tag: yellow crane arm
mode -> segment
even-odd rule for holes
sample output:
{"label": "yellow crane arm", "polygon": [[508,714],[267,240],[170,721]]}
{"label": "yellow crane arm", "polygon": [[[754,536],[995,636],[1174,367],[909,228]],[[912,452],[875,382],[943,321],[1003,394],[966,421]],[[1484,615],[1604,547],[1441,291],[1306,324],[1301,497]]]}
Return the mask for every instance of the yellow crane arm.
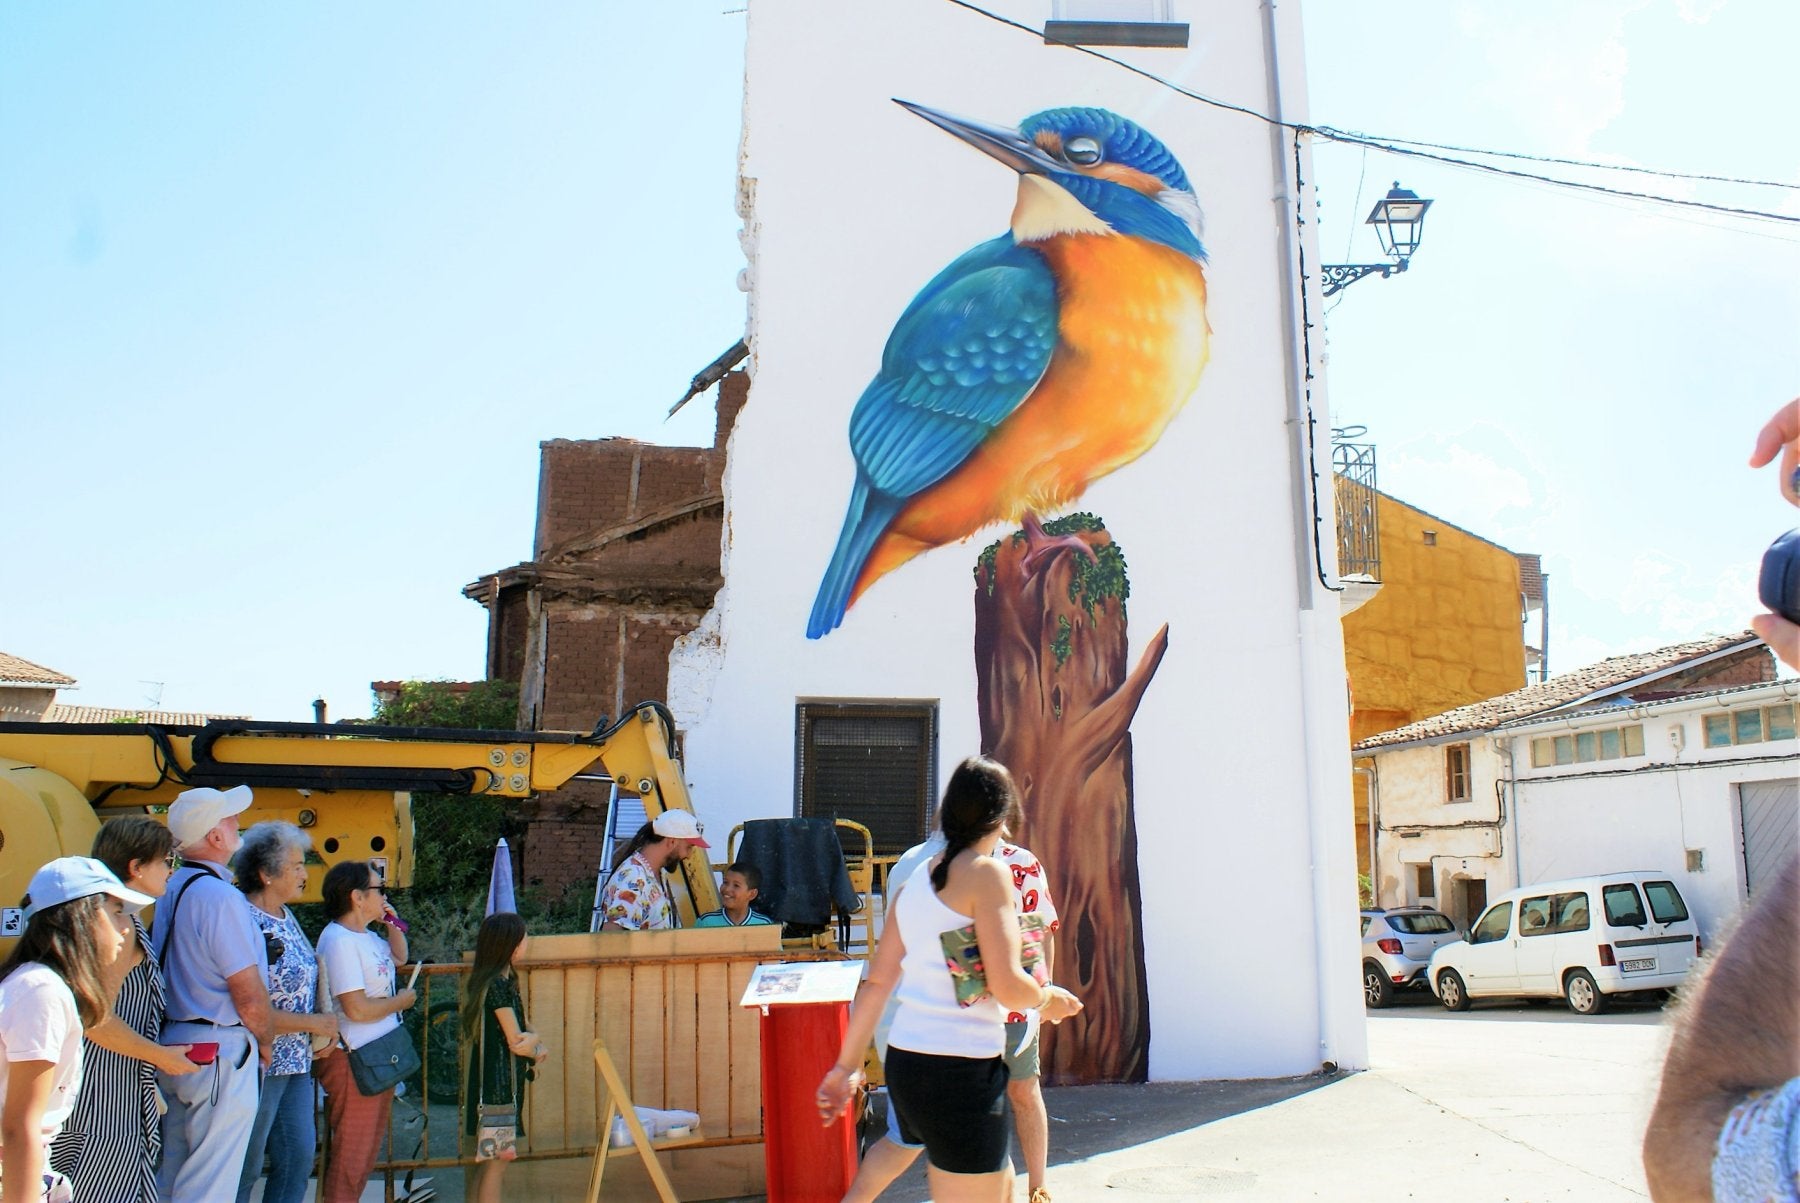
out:
{"label": "yellow crane arm", "polygon": [[[606,730],[590,734],[218,721],[199,727],[25,723],[0,724],[0,904],[16,903],[36,869],[51,858],[88,852],[100,819],[112,814],[158,812],[183,790],[195,786],[251,785],[256,799],[245,820],[284,819],[307,829],[326,864],[350,858],[383,858],[395,885],[411,884],[413,867],[411,794],[425,792],[523,801],[599,766],[623,790],[640,795],[651,817],[669,808],[693,809],[675,749],[675,723],[665,706],[647,701]],[[716,884],[704,849],[686,861],[684,913],[718,908]]]}

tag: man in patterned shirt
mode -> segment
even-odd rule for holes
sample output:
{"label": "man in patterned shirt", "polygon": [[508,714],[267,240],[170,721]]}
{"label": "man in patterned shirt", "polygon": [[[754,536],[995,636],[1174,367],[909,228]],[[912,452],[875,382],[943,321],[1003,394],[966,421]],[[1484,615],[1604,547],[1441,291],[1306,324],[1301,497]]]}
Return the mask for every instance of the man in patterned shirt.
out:
{"label": "man in patterned shirt", "polygon": [[702,827],[690,811],[671,808],[644,825],[628,845],[608,879],[596,908],[602,919],[601,931],[670,929],[676,926],[674,909],[661,874],[686,857],[693,848],[711,847],[702,837]]}
{"label": "man in patterned shirt", "polygon": [[[1048,1120],[1039,1077],[1039,1033],[1035,1017],[1012,1011],[1007,1017],[1004,1056],[1009,1076],[1007,1092],[1026,1165],[1029,1190],[1028,1203],[1051,1203],[1045,1183],[1048,1147]],[[994,853],[1011,871],[1019,915],[1038,914],[1043,920],[1042,957],[1047,980],[1054,980],[1054,936],[1060,924],[1040,860],[1028,850],[1003,838]],[[923,1146],[902,1144],[891,1103],[887,1134],[871,1145],[842,1203],[870,1203],[914,1161]],[[892,912],[893,895],[914,871],[940,853],[947,843],[940,829],[898,859],[888,879],[890,893],[886,910]],[[1021,829],[1023,815],[1016,801],[1006,823],[1008,835]],[[886,1015],[877,1033],[877,1045],[885,1054],[885,1032],[892,1015]]]}

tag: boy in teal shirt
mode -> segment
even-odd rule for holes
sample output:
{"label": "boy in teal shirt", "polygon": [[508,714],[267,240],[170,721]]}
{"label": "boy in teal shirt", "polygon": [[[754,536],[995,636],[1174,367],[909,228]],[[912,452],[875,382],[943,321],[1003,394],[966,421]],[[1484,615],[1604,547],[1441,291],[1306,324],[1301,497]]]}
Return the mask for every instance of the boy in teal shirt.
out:
{"label": "boy in teal shirt", "polygon": [[756,867],[744,862],[734,862],[724,870],[719,889],[723,909],[701,915],[695,921],[695,928],[714,927],[771,925],[775,921],[749,907],[760,892],[761,874]]}

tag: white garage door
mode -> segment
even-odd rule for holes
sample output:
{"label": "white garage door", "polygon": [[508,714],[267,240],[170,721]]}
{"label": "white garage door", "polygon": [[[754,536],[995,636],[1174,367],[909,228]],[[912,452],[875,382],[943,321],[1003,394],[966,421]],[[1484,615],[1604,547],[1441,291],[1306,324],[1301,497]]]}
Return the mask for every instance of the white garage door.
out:
{"label": "white garage door", "polygon": [[1740,783],[1738,788],[1742,818],[1743,846],[1748,892],[1753,896],[1778,874],[1783,864],[1795,856],[1800,846],[1800,782],[1788,781]]}

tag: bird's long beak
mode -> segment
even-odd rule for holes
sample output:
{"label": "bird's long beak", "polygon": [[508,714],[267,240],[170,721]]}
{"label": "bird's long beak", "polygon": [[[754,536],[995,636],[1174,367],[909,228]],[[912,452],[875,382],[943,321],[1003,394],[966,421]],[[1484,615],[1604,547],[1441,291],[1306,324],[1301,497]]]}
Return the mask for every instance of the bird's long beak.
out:
{"label": "bird's long beak", "polygon": [[895,97],[895,103],[973,146],[1022,174],[1041,174],[1069,170],[1066,166],[1049,157],[1043,150],[1016,129],[994,125],[955,116]]}

